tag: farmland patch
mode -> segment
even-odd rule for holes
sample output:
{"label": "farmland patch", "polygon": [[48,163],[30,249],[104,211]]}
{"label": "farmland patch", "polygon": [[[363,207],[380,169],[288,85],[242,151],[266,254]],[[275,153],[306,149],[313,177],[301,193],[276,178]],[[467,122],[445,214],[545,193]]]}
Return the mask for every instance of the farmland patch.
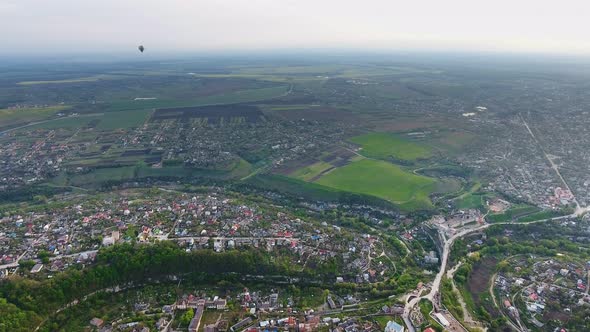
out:
{"label": "farmland patch", "polygon": [[207,123],[211,124],[215,123],[220,124],[223,120],[223,123],[229,123],[236,122],[240,119],[248,123],[255,123],[262,120],[264,114],[257,108],[259,107],[239,104],[235,104],[231,105],[217,105],[194,107],[173,108],[161,109],[156,110],[152,116],[150,121],[159,121],[171,119],[186,121],[197,118],[200,119],[207,119]]}

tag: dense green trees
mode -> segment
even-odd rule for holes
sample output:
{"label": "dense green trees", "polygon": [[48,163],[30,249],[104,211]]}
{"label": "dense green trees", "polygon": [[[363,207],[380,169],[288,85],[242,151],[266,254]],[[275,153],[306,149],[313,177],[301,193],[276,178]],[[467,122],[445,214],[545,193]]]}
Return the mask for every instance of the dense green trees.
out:
{"label": "dense green trees", "polygon": [[63,188],[52,187],[41,185],[30,185],[21,187],[18,188],[8,189],[0,191],[0,203],[32,202],[38,204],[45,203],[47,198],[56,194],[65,192],[67,190]]}
{"label": "dense green trees", "polygon": [[188,326],[193,318],[195,314],[193,309],[191,308],[190,308],[181,316],[180,321],[183,326]]}
{"label": "dense green trees", "polygon": [[[41,316],[49,315],[59,308],[94,291],[132,282],[137,284],[172,275],[182,275],[199,276],[203,279],[218,276],[228,273],[263,275],[278,274],[286,275],[300,273],[290,270],[293,266],[284,265],[278,266],[272,262],[269,254],[255,250],[233,251],[217,253],[207,250],[187,252],[171,242],[163,242],[152,245],[122,244],[103,249],[98,253],[96,266],[83,270],[71,269],[57,275],[53,278],[41,281],[16,277],[0,283],[0,310],[3,314],[0,320],[0,331],[20,330],[13,327],[24,325],[23,330],[27,330]],[[5,321],[4,310],[12,317],[10,328],[3,329],[2,324],[9,327]]]}
{"label": "dense green trees", "polygon": [[0,331],[30,331],[27,327],[31,323],[38,323],[40,320],[39,316],[34,312],[32,311],[23,311],[13,304],[7,302],[6,299],[0,298]]}

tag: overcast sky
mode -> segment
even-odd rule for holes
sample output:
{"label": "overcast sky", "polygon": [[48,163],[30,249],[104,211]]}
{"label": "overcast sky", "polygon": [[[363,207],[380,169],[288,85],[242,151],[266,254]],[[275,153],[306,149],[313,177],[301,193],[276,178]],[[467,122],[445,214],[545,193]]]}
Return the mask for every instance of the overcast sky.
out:
{"label": "overcast sky", "polygon": [[537,52],[590,54],[590,0],[328,0],[0,0],[0,54],[39,52],[41,50],[54,53],[103,52],[122,53],[136,51],[135,46],[143,43],[148,51],[174,52],[180,51],[330,48],[402,50],[410,49]]}

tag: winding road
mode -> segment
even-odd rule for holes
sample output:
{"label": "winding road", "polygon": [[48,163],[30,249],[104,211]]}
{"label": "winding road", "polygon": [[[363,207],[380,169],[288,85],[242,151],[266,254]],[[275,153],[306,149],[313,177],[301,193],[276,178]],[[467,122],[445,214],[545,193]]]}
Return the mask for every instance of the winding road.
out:
{"label": "winding road", "polygon": [[409,332],[414,332],[416,331],[409,317],[410,313],[420,300],[425,299],[433,303],[435,297],[439,292],[441,282],[446,270],[450,253],[450,250],[455,240],[463,237],[469,234],[484,230],[494,225],[518,225],[538,223],[565,219],[579,216],[588,211],[588,207],[584,208],[577,208],[573,214],[527,222],[518,222],[514,221],[508,222],[501,222],[490,224],[486,224],[464,230],[447,239],[439,227],[439,235],[444,239],[444,243],[440,269],[436,276],[429,293],[423,296],[418,296],[413,298],[406,303],[402,317]]}

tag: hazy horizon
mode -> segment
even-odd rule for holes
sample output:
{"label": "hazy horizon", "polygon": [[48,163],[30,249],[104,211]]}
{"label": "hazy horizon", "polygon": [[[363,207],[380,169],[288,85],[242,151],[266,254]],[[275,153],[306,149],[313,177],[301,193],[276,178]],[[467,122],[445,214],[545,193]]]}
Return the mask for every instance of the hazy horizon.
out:
{"label": "hazy horizon", "polygon": [[147,52],[162,54],[204,52],[256,51],[290,49],[335,49],[393,51],[448,51],[505,53],[590,54],[589,28],[585,21],[590,9],[590,3],[579,0],[562,1],[557,5],[551,1],[522,0],[517,2],[501,0],[492,3],[465,0],[404,2],[398,1],[375,0],[362,2],[327,0],[316,2],[309,0],[289,1],[257,0],[250,1],[228,0],[224,1],[204,0],[193,2],[182,0],[159,1],[135,0],[122,1],[112,0],[94,1],[56,0],[49,2],[30,0],[4,0],[0,5],[0,30],[12,32],[0,35],[0,42],[3,46],[0,55],[31,54],[61,54],[88,53],[125,55],[136,51],[136,45],[144,44]]}

